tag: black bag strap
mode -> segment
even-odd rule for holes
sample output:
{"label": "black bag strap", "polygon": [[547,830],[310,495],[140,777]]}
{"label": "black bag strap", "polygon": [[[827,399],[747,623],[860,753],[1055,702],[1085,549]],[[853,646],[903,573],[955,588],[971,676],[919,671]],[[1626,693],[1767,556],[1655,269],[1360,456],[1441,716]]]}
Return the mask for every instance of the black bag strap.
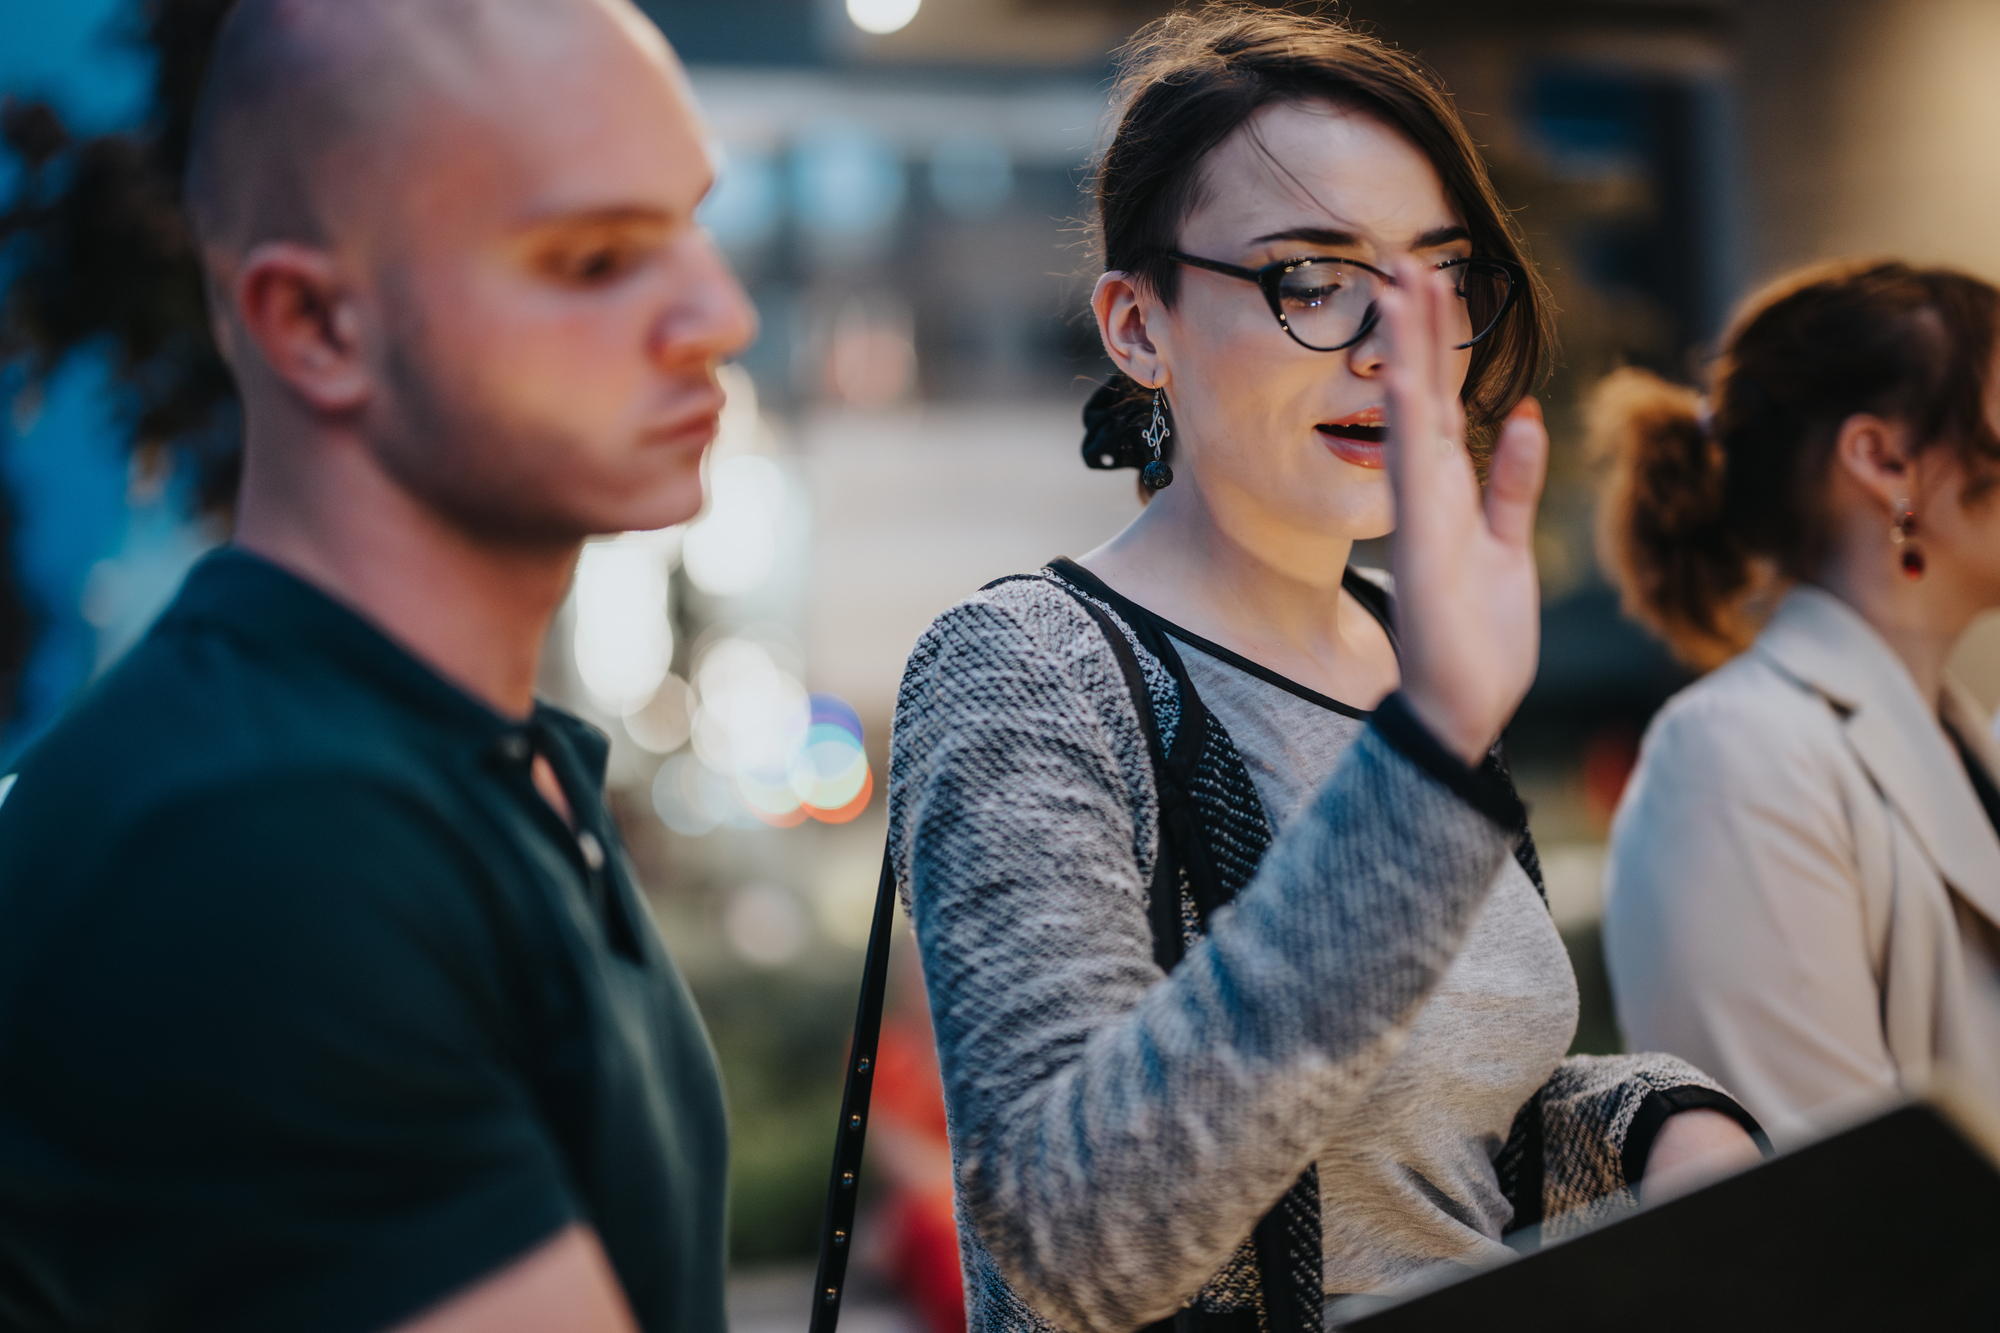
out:
{"label": "black bag strap", "polygon": [[852,1243],[862,1157],[883,1013],[894,919],[896,882],[889,848],[885,848],[845,1081],[820,1246],[809,1333],[835,1333]]}
{"label": "black bag strap", "polygon": [[[858,1202],[858,1188],[885,1000],[897,888],[891,847],[885,846],[845,1079],[819,1247],[819,1256],[808,1333],[835,1333],[844,1292]],[[1001,583],[1034,576],[1024,575],[995,581]]]}
{"label": "black bag strap", "polygon": [[[1177,652],[1147,616],[1134,617],[1133,631],[1174,677],[1182,712],[1171,747],[1163,744],[1149,686],[1130,641],[1094,594],[1100,589],[1121,605],[1125,601],[1070,561],[1061,558],[1052,564],[1059,576],[1052,581],[1090,615],[1114,652],[1133,700],[1152,763],[1160,806],[1161,834],[1149,899],[1149,916],[1156,962],[1170,972],[1184,955],[1179,878],[1184,863],[1199,886],[1212,882],[1188,785],[1206,738],[1208,716]],[[885,849],[848,1062],[821,1238],[809,1333],[835,1333],[851,1254],[860,1173],[885,997],[897,885],[890,848]],[[1203,1333],[1218,1333],[1250,1312],[1225,1314],[1186,1311],[1163,1327],[1199,1327]],[[1259,1252],[1271,1273],[1278,1271],[1278,1215],[1275,1211],[1258,1225]],[[1051,581],[1037,574],[1009,576],[985,585],[985,589],[1016,581]],[[1204,918],[1210,894],[1197,892]]]}

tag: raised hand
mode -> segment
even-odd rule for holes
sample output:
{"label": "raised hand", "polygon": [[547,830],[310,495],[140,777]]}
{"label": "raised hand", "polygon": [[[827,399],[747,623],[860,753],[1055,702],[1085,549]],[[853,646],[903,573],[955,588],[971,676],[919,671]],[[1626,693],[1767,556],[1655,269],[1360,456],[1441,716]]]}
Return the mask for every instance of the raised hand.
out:
{"label": "raised hand", "polygon": [[1395,267],[1396,287],[1385,289],[1379,302],[1390,345],[1388,461],[1398,514],[1393,554],[1403,692],[1413,710],[1444,745],[1476,765],[1511,716],[1533,680],[1538,659],[1539,589],[1532,547],[1534,517],[1545,473],[1548,444],[1538,403],[1526,399],[1508,416],[1494,455],[1484,501],[1464,446],[1465,419],[1460,397],[1460,360],[1451,351],[1447,333],[1456,296],[1446,276],[1406,259]]}

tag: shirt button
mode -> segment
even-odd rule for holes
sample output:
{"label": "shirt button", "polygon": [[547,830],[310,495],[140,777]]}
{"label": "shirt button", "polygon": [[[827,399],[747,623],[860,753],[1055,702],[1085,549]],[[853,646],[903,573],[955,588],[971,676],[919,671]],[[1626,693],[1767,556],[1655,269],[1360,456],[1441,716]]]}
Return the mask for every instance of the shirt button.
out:
{"label": "shirt button", "polygon": [[515,763],[525,762],[531,755],[531,746],[527,737],[518,733],[512,733],[503,737],[498,744],[498,752],[502,758]]}
{"label": "shirt button", "polygon": [[582,830],[577,835],[577,841],[584,861],[589,870],[594,872],[602,869],[606,859],[605,851],[599,839],[589,830]]}

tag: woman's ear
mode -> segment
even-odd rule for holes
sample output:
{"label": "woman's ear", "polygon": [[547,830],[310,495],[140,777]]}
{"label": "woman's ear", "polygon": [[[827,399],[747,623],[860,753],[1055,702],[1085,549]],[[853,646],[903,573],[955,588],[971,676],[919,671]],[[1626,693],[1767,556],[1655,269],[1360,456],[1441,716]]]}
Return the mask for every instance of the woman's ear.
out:
{"label": "woman's ear", "polygon": [[1148,387],[1163,386],[1166,379],[1164,361],[1147,327],[1148,313],[1158,314],[1157,305],[1130,274],[1109,270],[1099,277],[1091,299],[1104,349],[1123,374]]}
{"label": "woman's ear", "polygon": [[1848,416],[1839,426],[1834,449],[1835,466],[1863,488],[1887,510],[1893,510],[1910,498],[1914,481],[1912,460],[1914,456],[1912,433],[1906,424],[1864,412]]}

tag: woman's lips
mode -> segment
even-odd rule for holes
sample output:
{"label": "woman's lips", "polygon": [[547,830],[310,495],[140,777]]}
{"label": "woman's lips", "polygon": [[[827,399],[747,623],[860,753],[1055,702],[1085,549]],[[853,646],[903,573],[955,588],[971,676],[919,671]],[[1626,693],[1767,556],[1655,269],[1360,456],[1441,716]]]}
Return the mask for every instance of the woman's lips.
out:
{"label": "woman's lips", "polygon": [[1384,447],[1387,431],[1380,421],[1379,413],[1356,414],[1363,417],[1373,416],[1375,421],[1365,425],[1358,422],[1322,423],[1316,427],[1331,454],[1351,464],[1379,470],[1385,466]]}

